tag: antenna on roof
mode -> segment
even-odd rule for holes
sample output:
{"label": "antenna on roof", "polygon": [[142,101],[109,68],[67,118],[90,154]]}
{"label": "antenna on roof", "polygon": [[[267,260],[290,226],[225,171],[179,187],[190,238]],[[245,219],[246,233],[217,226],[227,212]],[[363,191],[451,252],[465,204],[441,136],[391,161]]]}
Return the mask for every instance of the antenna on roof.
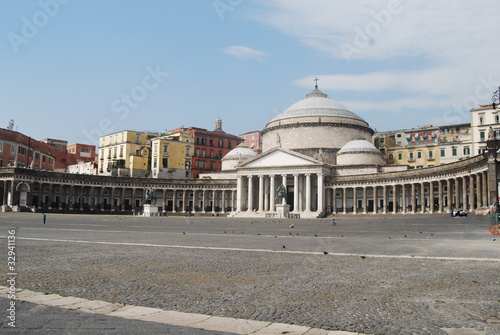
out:
{"label": "antenna on roof", "polygon": [[12,118],[9,122],[8,127],[7,129],[13,131],[14,129],[14,121]]}

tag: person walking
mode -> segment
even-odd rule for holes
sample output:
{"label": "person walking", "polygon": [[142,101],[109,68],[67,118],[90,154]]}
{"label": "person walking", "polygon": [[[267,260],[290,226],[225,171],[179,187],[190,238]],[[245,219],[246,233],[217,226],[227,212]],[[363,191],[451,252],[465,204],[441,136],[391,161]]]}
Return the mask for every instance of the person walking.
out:
{"label": "person walking", "polygon": [[43,224],[46,224],[46,215],[44,212],[42,216],[43,220]]}
{"label": "person walking", "polygon": [[332,226],[336,226],[336,220],[335,222],[336,216],[335,218],[335,213],[332,213]]}

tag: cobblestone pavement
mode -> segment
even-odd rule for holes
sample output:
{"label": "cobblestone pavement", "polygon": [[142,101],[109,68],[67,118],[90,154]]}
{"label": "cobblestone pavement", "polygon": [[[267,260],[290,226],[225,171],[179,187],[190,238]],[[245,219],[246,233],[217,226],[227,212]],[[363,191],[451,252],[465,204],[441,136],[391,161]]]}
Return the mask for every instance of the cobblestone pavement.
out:
{"label": "cobblestone pavement", "polygon": [[[448,334],[443,328],[472,328],[489,335],[500,334],[500,239],[488,233],[489,217],[453,218],[449,217],[409,218],[337,219],[338,226],[331,226],[329,220],[261,220],[193,217],[143,218],[138,217],[52,214],[48,216],[46,226],[41,223],[40,214],[0,213],[0,236],[5,237],[9,228],[16,228],[17,282],[18,288],[77,297],[187,312],[301,325],[329,330],[339,330],[372,334]],[[6,239],[0,240],[5,260],[0,262],[0,272],[7,273]]]}

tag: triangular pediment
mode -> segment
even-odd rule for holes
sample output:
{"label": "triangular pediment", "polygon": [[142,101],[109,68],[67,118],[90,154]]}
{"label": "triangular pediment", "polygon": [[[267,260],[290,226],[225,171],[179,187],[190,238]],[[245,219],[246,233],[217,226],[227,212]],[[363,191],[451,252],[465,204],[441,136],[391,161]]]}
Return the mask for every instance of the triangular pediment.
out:
{"label": "triangular pediment", "polygon": [[317,161],[310,157],[288,150],[277,148],[264,153],[241,165],[240,167],[248,168],[277,167],[300,166],[317,166],[323,163]]}

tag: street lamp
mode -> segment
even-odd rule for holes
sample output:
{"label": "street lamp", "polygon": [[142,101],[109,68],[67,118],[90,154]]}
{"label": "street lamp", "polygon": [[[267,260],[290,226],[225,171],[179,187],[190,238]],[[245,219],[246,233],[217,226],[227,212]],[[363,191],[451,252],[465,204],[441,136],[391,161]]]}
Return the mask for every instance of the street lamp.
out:
{"label": "street lamp", "polygon": [[497,91],[494,92],[492,98],[492,114],[494,114],[498,113],[497,109],[496,108],[500,103],[500,85],[497,90]]}

